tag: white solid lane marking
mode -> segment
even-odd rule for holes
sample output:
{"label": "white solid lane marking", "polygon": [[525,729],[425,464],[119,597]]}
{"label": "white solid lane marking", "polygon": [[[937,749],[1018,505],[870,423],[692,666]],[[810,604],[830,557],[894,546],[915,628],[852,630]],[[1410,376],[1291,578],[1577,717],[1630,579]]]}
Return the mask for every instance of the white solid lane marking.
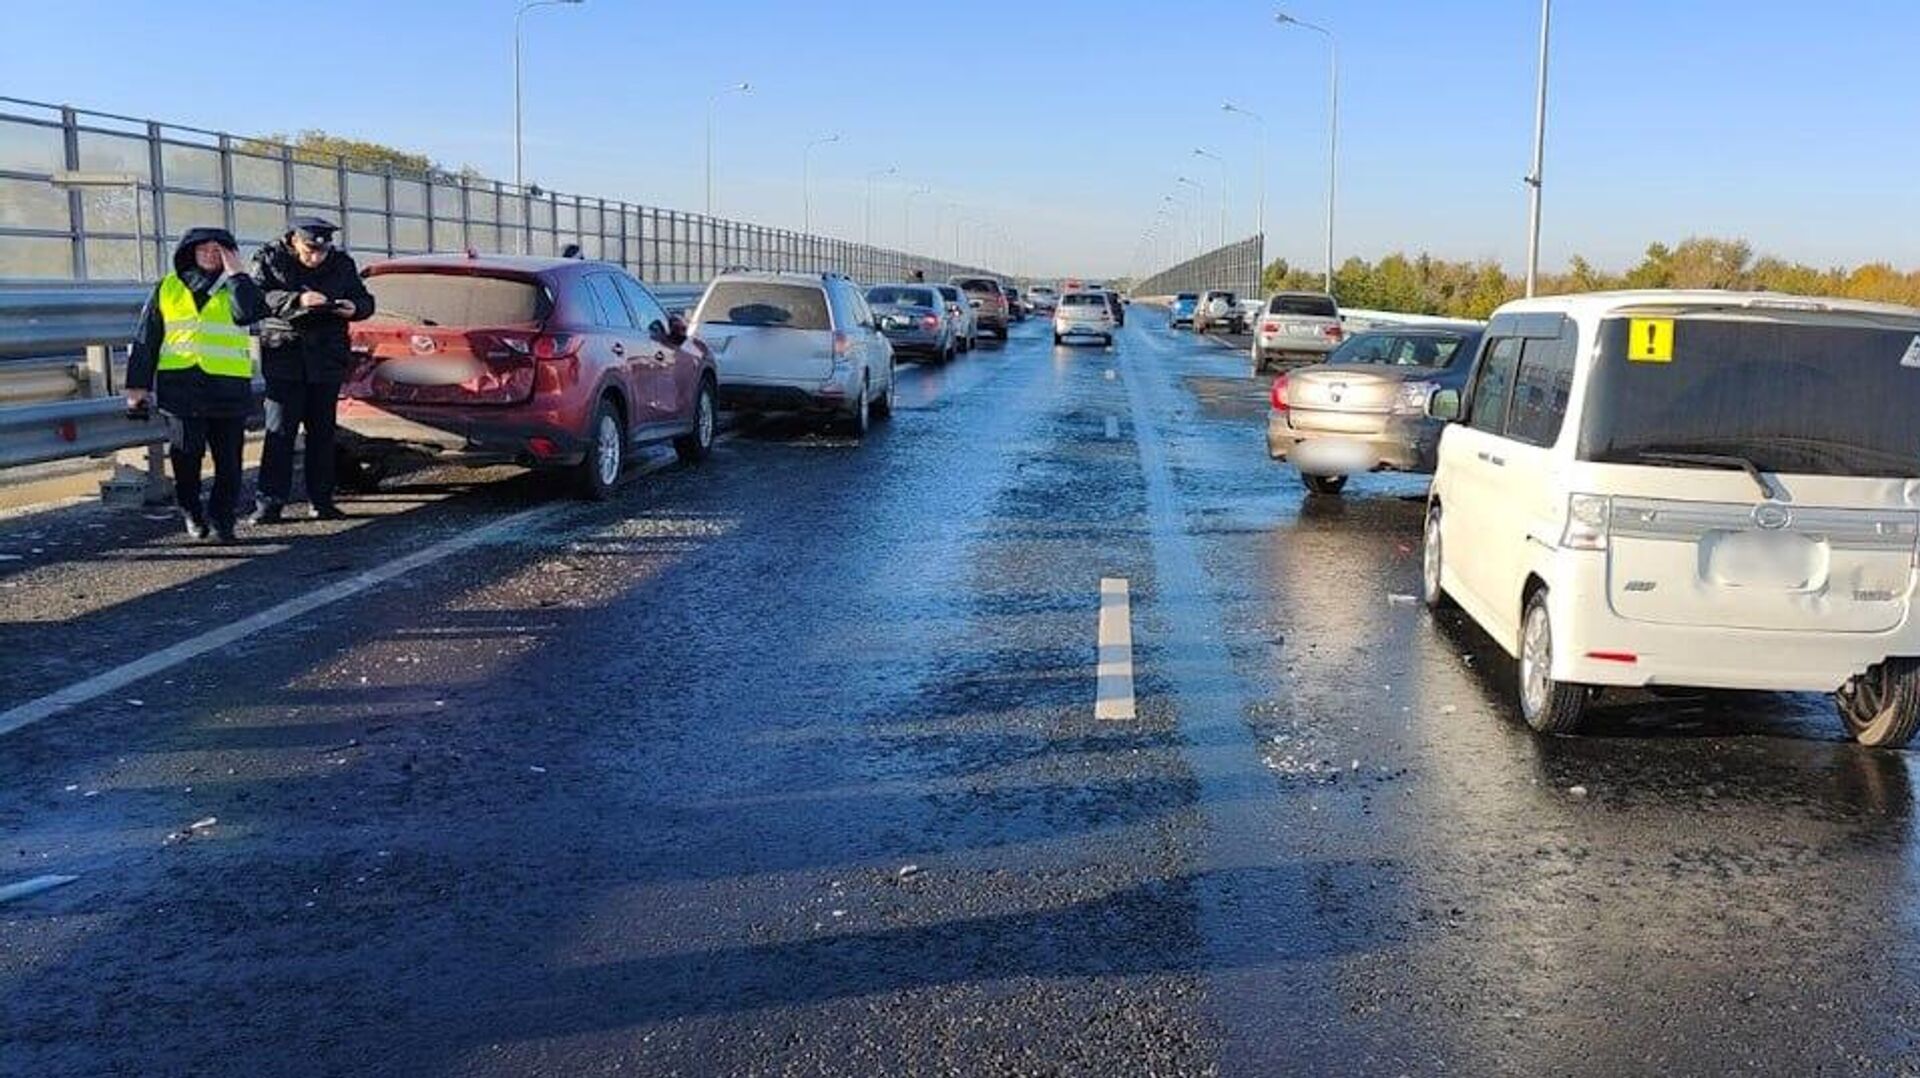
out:
{"label": "white solid lane marking", "polygon": [[527,510],[453,537],[354,576],[281,603],[226,626],[203,633],[27,703],[0,713],[0,736],[9,733],[214,650],[245,639],[280,624],[486,542],[524,530],[560,512],[566,506],[551,504]]}
{"label": "white solid lane marking", "polygon": [[1129,582],[1123,578],[1102,578],[1100,585],[1100,603],[1098,621],[1095,718],[1103,720],[1134,719],[1136,715],[1133,680],[1133,666],[1130,617]]}
{"label": "white solid lane marking", "polygon": [[1108,415],[1105,419],[1105,429],[1104,436],[1108,439],[1116,439],[1119,435],[1119,425],[1117,416]]}
{"label": "white solid lane marking", "polygon": [[1110,368],[1105,370],[1104,374],[1104,378],[1109,381],[1117,379],[1117,373],[1115,369]]}
{"label": "white solid lane marking", "polygon": [[13,884],[0,886],[0,903],[27,897],[76,881],[79,877],[68,875],[44,875]]}

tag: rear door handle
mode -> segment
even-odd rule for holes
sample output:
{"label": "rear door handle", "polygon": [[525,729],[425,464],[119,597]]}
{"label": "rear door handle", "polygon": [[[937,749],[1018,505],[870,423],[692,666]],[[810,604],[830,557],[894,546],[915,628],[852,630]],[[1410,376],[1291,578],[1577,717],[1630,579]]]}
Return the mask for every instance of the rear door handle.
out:
{"label": "rear door handle", "polygon": [[1485,451],[1481,451],[1477,453],[1478,459],[1497,467],[1504,467],[1505,463],[1504,458],[1497,456]]}

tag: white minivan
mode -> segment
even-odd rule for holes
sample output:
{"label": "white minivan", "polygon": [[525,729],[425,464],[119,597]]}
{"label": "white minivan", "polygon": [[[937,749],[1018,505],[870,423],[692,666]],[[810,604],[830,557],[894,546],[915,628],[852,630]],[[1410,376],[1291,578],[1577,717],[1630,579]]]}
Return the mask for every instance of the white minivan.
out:
{"label": "white minivan", "polygon": [[1521,712],[1532,727],[1545,732],[1572,733],[1600,686],[1667,686],[1832,693],[1848,731],[1865,745],[1903,746],[1920,726],[1920,626],[1913,614],[1920,536],[1920,310],[1844,300],[1712,291],[1641,291],[1514,301],[1494,313],[1466,390],[1435,393],[1430,414],[1445,420],[1425,529],[1422,585],[1429,607],[1453,600],[1516,659]]}

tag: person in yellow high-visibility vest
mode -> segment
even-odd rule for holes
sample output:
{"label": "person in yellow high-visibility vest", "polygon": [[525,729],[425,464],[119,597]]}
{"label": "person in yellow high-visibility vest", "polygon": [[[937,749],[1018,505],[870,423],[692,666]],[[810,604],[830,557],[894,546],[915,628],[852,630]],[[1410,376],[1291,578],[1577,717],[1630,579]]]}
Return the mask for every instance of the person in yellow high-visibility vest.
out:
{"label": "person in yellow high-visibility vest", "polygon": [[[144,411],[155,401],[166,416],[176,497],[189,535],[205,539],[211,530],[222,542],[233,542],[241,480],[246,420],[251,411],[254,366],[246,327],[268,313],[263,294],[240,260],[235,238],[223,229],[197,228],[186,231],[174,253],[173,270],[159,281],[149,299],[130,347],[125,395],[129,410]],[[203,459],[210,450],[214,461],[214,481],[206,502],[202,503],[201,472]]]}

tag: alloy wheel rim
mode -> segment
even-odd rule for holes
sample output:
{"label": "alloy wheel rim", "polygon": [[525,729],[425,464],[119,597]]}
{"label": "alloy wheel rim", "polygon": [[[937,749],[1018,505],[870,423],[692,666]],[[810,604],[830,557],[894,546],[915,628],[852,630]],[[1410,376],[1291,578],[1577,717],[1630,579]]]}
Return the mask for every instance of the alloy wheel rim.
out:
{"label": "alloy wheel rim", "polygon": [[1522,649],[1522,671],[1523,689],[1530,714],[1538,714],[1544,710],[1548,692],[1550,661],[1550,643],[1547,619],[1543,609],[1536,607],[1528,616],[1524,630]]}
{"label": "alloy wheel rim", "polygon": [[602,416],[599,427],[599,443],[596,448],[599,476],[603,483],[611,484],[618,476],[620,453],[618,426],[611,416]]}
{"label": "alloy wheel rim", "polygon": [[714,421],[712,395],[704,389],[700,396],[698,411],[698,437],[702,446],[706,447],[712,444],[714,433]]}

